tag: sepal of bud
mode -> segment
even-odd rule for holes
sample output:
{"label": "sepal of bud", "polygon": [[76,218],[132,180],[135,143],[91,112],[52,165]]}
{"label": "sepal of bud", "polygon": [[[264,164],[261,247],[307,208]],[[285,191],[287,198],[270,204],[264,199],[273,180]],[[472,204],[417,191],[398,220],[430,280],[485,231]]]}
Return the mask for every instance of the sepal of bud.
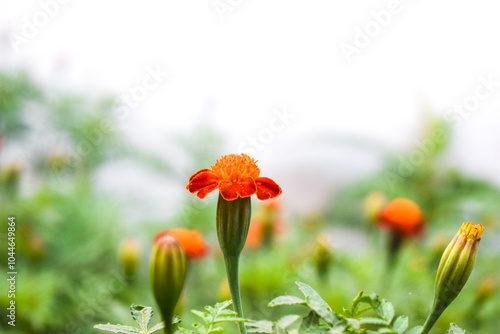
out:
{"label": "sepal of bud", "polygon": [[224,256],[239,257],[240,254],[245,244],[250,224],[251,212],[251,201],[249,196],[244,198],[238,197],[237,199],[229,201],[224,199],[220,194],[219,196],[217,207],[216,217],[217,237],[218,235],[219,244]]}

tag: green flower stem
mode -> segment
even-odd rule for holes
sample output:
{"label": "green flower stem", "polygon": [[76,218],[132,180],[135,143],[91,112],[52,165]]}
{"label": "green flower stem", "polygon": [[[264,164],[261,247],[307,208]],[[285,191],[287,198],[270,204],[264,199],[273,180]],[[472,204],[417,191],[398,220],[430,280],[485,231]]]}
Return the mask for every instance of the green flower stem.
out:
{"label": "green flower stem", "polygon": [[444,311],[447,308],[442,305],[441,305],[435,300],[432,307],[430,312],[423,326],[423,328],[420,334],[428,334],[438,319]]}
{"label": "green flower stem", "polygon": [[[225,256],[225,261],[226,271],[231,297],[233,302],[234,308],[237,313],[239,317],[244,318],[239,285],[239,256]],[[238,321],[239,330],[241,334],[246,334],[246,329],[244,323]]]}
{"label": "green flower stem", "polygon": [[[227,277],[231,295],[235,310],[238,314],[238,316],[244,318],[243,313],[239,285],[239,258],[245,244],[250,224],[251,210],[251,204],[250,197],[240,198],[230,201],[226,200],[219,194],[216,217],[217,233],[220,247],[224,256]],[[246,334],[245,324],[238,323],[240,334]]]}

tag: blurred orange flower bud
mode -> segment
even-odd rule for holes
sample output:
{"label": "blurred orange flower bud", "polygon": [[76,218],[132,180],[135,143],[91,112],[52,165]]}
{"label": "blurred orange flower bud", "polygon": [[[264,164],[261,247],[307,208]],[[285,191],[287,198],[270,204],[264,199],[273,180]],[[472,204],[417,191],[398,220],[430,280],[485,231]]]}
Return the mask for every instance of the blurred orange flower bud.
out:
{"label": "blurred orange flower bud", "polygon": [[165,235],[170,235],[174,237],[181,245],[184,249],[188,258],[191,259],[201,258],[207,255],[209,251],[209,249],[200,233],[197,231],[180,228],[175,228],[177,229],[173,229],[161,232],[156,238],[157,239]]}
{"label": "blurred orange flower bud", "polygon": [[386,205],[380,210],[377,216],[377,220],[380,226],[387,229],[391,232],[396,234],[402,238],[407,238],[418,235],[423,231],[424,225],[424,219],[420,207],[414,202],[405,198],[397,198]]}

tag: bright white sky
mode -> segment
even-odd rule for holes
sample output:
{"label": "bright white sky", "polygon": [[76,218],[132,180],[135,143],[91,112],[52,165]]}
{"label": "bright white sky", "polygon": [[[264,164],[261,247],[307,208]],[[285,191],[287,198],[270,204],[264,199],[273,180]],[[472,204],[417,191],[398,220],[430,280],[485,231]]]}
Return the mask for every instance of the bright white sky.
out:
{"label": "bright white sky", "polygon": [[[168,70],[169,75],[159,87],[152,90],[123,123],[138,141],[154,142],[168,131],[185,131],[202,122],[209,122],[234,144],[233,152],[250,136],[257,135],[273,123],[273,108],[285,106],[296,117],[278,131],[273,131],[273,138],[257,156],[264,164],[273,157],[294,163],[291,157],[307,154],[318,161],[328,160],[328,150],[316,147],[315,135],[359,137],[391,151],[404,150],[418,142],[425,110],[441,115],[474,94],[481,83],[479,76],[500,82],[499,3],[492,1],[432,1],[428,0],[374,1],[270,1],[258,0],[152,1],[86,1],[72,0],[54,7],[55,0],[25,1],[3,0],[0,4],[0,30],[4,43],[0,50],[0,66],[22,65],[29,68],[48,83],[69,88],[94,90],[100,88],[118,95],[130,93],[147,75],[146,67]],[[452,161],[472,173],[494,177],[500,182],[500,137],[499,124],[500,90],[500,85],[492,89],[473,112],[456,127]],[[9,31],[22,36],[26,24],[25,18],[36,25],[35,16],[43,23],[43,4],[48,4],[54,15],[14,54],[7,38]],[[375,29],[366,46],[360,47],[349,64],[341,50],[341,42],[353,44],[358,30]],[[375,21],[376,12],[385,20],[383,27]],[[213,3],[227,10],[220,16]],[[381,15],[389,9],[393,10],[390,19]]]}

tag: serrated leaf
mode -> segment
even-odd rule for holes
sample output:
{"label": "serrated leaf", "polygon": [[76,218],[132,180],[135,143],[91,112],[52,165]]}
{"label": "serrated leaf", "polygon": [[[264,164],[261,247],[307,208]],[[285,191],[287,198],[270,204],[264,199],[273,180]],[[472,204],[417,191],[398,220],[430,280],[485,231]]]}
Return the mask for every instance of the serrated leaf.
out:
{"label": "serrated leaf", "polygon": [[300,282],[296,282],[296,284],[306,298],[306,302],[309,307],[314,311],[329,324],[332,325],[338,320],[336,316],[333,312],[329,305],[321,298],[317,292],[308,285],[304,283]]}
{"label": "serrated leaf", "polygon": [[218,311],[220,311],[227,308],[228,307],[232,304],[232,302],[231,300],[227,300],[227,301],[216,303],[215,308]]}
{"label": "serrated leaf", "polygon": [[386,326],[390,324],[386,321],[386,320],[378,318],[371,317],[368,317],[360,319],[360,323],[363,325],[382,325]]}
{"label": "serrated leaf", "polygon": [[381,327],[383,328],[379,328],[377,332],[378,333],[383,333],[392,334],[395,332],[391,329],[386,327]]}
{"label": "serrated leaf", "polygon": [[[147,333],[150,334],[151,334],[161,329],[165,328],[165,324],[164,322],[160,322],[149,329]],[[180,318],[178,317],[174,317],[173,324],[180,323]]]}
{"label": "serrated leaf", "polygon": [[447,334],[465,334],[466,332],[466,331],[462,329],[455,324],[454,323],[450,323],[450,327],[448,331],[447,330]]}
{"label": "serrated leaf", "polygon": [[402,316],[397,317],[392,326],[395,331],[400,334],[403,334],[406,330],[408,327],[409,322],[407,316],[402,315]]}
{"label": "serrated leaf", "polygon": [[405,334],[420,334],[423,328],[422,326],[416,326],[406,331]]}
{"label": "serrated leaf", "polygon": [[153,310],[152,307],[148,307],[140,305],[132,304],[130,307],[130,311],[134,319],[144,333],[147,333],[147,328],[153,314]]}
{"label": "serrated leaf", "polygon": [[94,325],[94,328],[105,331],[114,332],[112,333],[132,334],[139,334],[142,332],[138,329],[130,326],[122,325],[101,324],[97,324],[99,325]]}
{"label": "serrated leaf", "polygon": [[237,312],[233,311],[235,310],[227,309],[222,309],[217,312],[218,315],[237,315]]}
{"label": "serrated leaf", "polygon": [[201,311],[195,310],[191,310],[192,313],[196,315],[202,319],[207,323],[213,321],[213,316],[212,316],[209,314]]}
{"label": "serrated leaf", "polygon": [[306,301],[300,298],[294,296],[288,295],[284,295],[276,298],[269,302],[268,307],[272,307],[286,305],[306,305]]}
{"label": "serrated leaf", "polygon": [[246,324],[247,328],[247,332],[252,333],[273,333],[273,323],[269,321],[263,320],[262,321],[258,321],[251,323]]}
{"label": "serrated leaf", "polygon": [[386,300],[382,300],[380,305],[379,307],[379,311],[377,312],[381,317],[389,322],[391,322],[394,317],[395,313],[394,307],[391,303]]}
{"label": "serrated leaf", "polygon": [[297,315],[286,315],[277,321],[277,323],[280,327],[285,328],[289,327],[291,325],[300,319],[301,317]]}

